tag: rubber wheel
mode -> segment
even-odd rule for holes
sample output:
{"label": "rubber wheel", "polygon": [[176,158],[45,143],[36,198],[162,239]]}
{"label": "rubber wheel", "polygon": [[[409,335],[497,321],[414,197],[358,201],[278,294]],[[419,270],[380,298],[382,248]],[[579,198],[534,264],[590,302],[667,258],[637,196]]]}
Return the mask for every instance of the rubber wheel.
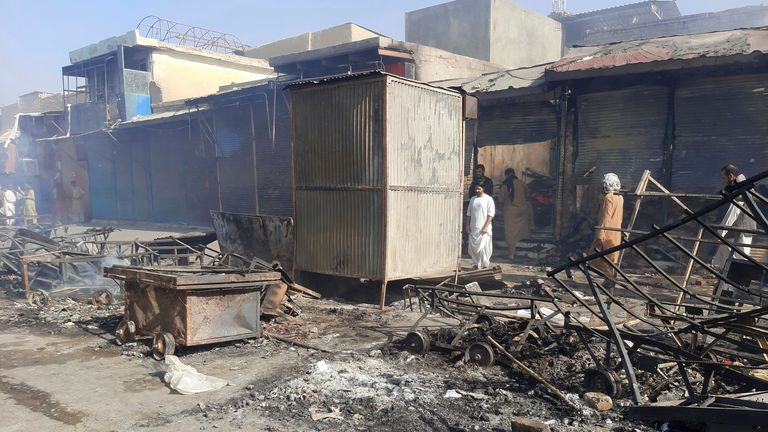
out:
{"label": "rubber wheel", "polygon": [[605,394],[613,398],[620,398],[622,393],[622,385],[621,381],[616,373],[610,370],[590,368],[584,371],[584,386],[585,392],[597,392]]}
{"label": "rubber wheel", "polygon": [[129,342],[134,341],[136,332],[136,327],[134,322],[129,320],[122,320],[118,325],[115,332],[115,341],[117,345],[122,345]]}
{"label": "rubber wheel", "polygon": [[475,364],[484,367],[492,366],[495,362],[495,356],[492,347],[486,343],[481,342],[471,344],[465,351],[465,362]]}
{"label": "rubber wheel", "polygon": [[425,333],[421,332],[409,332],[404,340],[404,344],[407,351],[413,354],[424,354],[428,352],[430,348],[430,339]]}
{"label": "rubber wheel", "polygon": [[153,357],[157,360],[162,360],[168,355],[173,355],[175,351],[176,345],[174,337],[170,333],[166,332],[162,332],[155,335],[153,340],[152,353]]}

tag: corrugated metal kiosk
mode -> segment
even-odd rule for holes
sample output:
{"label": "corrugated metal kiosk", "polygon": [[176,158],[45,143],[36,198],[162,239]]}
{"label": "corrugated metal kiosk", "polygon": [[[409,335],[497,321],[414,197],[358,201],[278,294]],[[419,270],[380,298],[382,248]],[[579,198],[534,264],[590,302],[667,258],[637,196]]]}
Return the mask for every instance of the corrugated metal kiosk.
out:
{"label": "corrugated metal kiosk", "polygon": [[317,273],[382,281],[381,302],[383,307],[387,281],[454,270],[460,250],[462,217],[463,131],[462,97],[459,93],[381,73],[372,73],[291,86],[296,228],[296,269]]}

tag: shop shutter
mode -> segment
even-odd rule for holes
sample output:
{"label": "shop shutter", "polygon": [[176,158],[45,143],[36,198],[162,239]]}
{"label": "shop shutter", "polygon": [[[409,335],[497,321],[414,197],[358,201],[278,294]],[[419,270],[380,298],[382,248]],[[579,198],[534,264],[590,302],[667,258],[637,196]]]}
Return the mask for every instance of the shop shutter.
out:
{"label": "shop shutter", "polygon": [[673,153],[672,186],[674,191],[685,192],[714,193],[723,188],[719,173],[726,163],[733,163],[749,177],[768,168],[768,74],[735,76],[701,78],[682,81],[676,91],[675,104],[675,145]]}

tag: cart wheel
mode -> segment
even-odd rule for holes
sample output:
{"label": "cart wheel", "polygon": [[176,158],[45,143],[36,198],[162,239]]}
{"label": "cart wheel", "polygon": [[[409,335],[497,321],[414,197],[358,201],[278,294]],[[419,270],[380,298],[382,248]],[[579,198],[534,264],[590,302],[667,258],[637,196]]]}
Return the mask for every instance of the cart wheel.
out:
{"label": "cart wheel", "polygon": [[157,360],[162,360],[168,355],[173,355],[175,351],[176,346],[174,336],[167,332],[160,332],[155,335],[153,341],[152,353],[153,357]]}
{"label": "cart wheel", "polygon": [[471,344],[465,351],[464,358],[467,363],[470,363],[485,367],[494,365],[495,359],[492,347],[486,343],[482,342]]}
{"label": "cart wheel", "polygon": [[591,368],[584,371],[584,386],[585,392],[599,392],[607,395],[613,398],[620,398],[622,393],[622,384],[617,374],[611,370]]}
{"label": "cart wheel", "polygon": [[493,326],[495,322],[493,318],[490,316],[486,314],[479,314],[475,320],[475,324],[481,325],[484,328],[489,328]]}
{"label": "cart wheel", "polygon": [[428,352],[430,348],[430,341],[429,336],[422,332],[409,332],[406,337],[404,341],[405,346],[406,350],[414,354],[424,354]]}
{"label": "cart wheel", "polygon": [[134,322],[130,320],[122,320],[118,325],[115,334],[115,341],[117,345],[122,345],[129,342],[133,341],[135,339],[136,327]]}

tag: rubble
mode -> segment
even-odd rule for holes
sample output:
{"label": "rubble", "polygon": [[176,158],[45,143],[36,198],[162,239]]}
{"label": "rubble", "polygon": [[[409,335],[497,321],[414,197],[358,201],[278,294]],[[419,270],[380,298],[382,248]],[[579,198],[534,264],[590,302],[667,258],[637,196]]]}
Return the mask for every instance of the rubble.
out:
{"label": "rubble", "polygon": [[519,417],[514,417],[511,421],[511,432],[552,432],[549,426],[543,422],[534,419]]}
{"label": "rubble", "polygon": [[583,398],[589,407],[599,412],[602,412],[610,410],[613,408],[613,401],[609,396],[602,393],[596,392],[588,392],[584,394]]}

